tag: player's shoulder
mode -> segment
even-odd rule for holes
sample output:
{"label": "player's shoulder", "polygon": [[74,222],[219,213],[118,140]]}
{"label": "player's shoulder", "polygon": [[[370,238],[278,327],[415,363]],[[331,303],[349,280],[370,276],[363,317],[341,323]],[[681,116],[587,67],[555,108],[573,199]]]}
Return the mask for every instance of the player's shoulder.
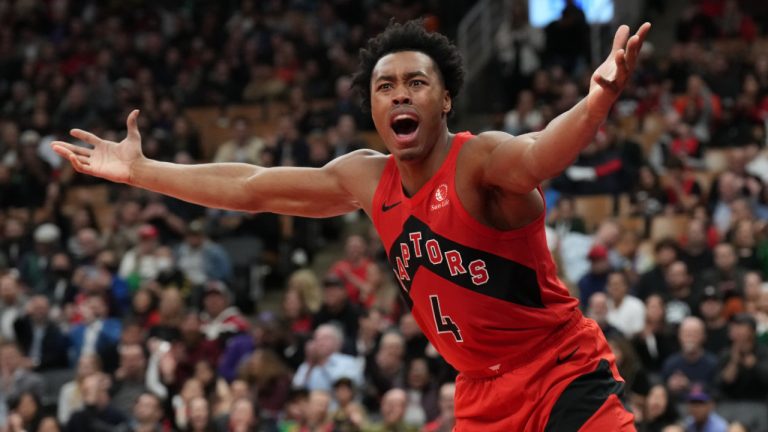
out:
{"label": "player's shoulder", "polygon": [[338,157],[329,162],[327,166],[337,170],[341,170],[345,172],[350,171],[370,170],[380,166],[382,170],[387,161],[388,156],[371,149],[360,149]]}
{"label": "player's shoulder", "polygon": [[469,159],[477,160],[479,161],[484,160],[489,155],[501,144],[509,142],[514,142],[516,137],[505,132],[492,130],[493,131],[484,131],[475,135],[466,142],[462,148],[459,158],[465,162]]}
{"label": "player's shoulder", "polygon": [[368,149],[360,149],[338,157],[327,164],[324,168],[332,172],[343,181],[365,182],[365,180],[374,180],[378,181],[387,163],[388,156],[374,150]]}

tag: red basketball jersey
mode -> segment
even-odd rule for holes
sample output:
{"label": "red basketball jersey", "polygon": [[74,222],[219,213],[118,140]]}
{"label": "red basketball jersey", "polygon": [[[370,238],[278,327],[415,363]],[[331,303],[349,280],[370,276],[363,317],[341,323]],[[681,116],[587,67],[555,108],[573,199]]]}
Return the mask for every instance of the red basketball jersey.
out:
{"label": "red basketball jersey", "polygon": [[387,251],[390,263],[400,284],[403,296],[424,333],[445,359],[459,371],[494,369],[504,362],[509,363],[519,358],[521,362],[560,339],[560,332],[581,318],[577,300],[571,296],[556,274],[556,267],[547,248],[544,225],[544,211],[537,219],[521,229],[500,231],[481,224],[466,212],[456,193],[455,182],[456,158],[463,144],[474,136],[463,131],[454,137],[449,154],[440,169],[415,195],[410,198],[404,194],[399,172],[391,155],[383,172],[374,197],[372,218]]}

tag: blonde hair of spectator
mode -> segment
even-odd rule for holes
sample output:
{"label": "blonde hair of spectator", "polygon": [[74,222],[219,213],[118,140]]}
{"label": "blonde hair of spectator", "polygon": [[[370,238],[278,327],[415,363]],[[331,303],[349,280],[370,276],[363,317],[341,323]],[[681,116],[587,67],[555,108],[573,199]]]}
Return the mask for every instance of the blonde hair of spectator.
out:
{"label": "blonde hair of spectator", "polygon": [[322,292],[319,279],[311,269],[300,269],[292,273],[289,277],[287,285],[287,289],[295,289],[299,294],[306,308],[312,313],[316,313],[320,308],[322,304]]}

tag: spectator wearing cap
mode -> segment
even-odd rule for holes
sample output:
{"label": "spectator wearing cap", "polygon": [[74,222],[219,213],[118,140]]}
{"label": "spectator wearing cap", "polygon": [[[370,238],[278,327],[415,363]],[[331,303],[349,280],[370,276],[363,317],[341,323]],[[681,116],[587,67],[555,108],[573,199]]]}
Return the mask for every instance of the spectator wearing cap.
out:
{"label": "spectator wearing cap", "polygon": [[717,372],[717,356],[704,350],[705,332],[704,324],[698,317],[686,317],[680,325],[678,332],[680,351],[672,355],[665,361],[661,374],[671,394],[681,399],[690,390],[692,385],[697,384],[711,386],[714,382]]}
{"label": "spectator wearing cap", "polygon": [[36,228],[33,235],[34,241],[34,248],[30,251],[22,256],[18,267],[20,272],[21,280],[36,293],[41,293],[45,292],[45,286],[49,274],[48,270],[51,263],[51,257],[59,249],[61,236],[59,228],[55,225],[51,223],[45,223]]}
{"label": "spectator wearing cap", "polygon": [[622,271],[612,271],[608,276],[607,280],[606,291],[608,298],[608,312],[607,319],[609,323],[615,327],[627,338],[631,338],[636,334],[643,330],[645,319],[645,306],[643,302],[628,293],[629,289],[629,284],[626,274]]}
{"label": "spectator wearing cap", "polygon": [[747,401],[764,402],[768,393],[768,347],[758,344],[756,337],[757,322],[750,314],[740,313],[733,316],[729,325],[729,335],[731,342],[730,350],[724,350],[721,355],[719,365],[718,385],[722,399],[732,401]]}
{"label": "spectator wearing cap", "polygon": [[201,314],[202,326],[202,330],[208,340],[217,340],[223,345],[229,337],[238,334],[248,331],[249,327],[248,322],[237,307],[231,304],[231,299],[232,295],[227,286],[221,281],[214,280],[206,283],[203,293],[203,310]]}
{"label": "spectator wearing cap", "polygon": [[357,385],[362,385],[363,379],[362,369],[359,361],[354,357],[341,353],[344,336],[340,328],[333,324],[323,324],[316,329],[312,339],[307,342],[305,350],[305,361],[300,365],[293,378],[293,386],[306,388],[311,391],[316,390],[330,391],[334,382],[342,377],[348,377]]}
{"label": "spectator wearing cap", "polygon": [[166,254],[167,250],[160,246],[158,238],[159,233],[156,227],[149,224],[145,224],[139,228],[139,243],[133,248],[129,250],[123,255],[118,272],[118,275],[128,281],[130,287],[134,291],[139,288],[141,282],[156,279],[160,272],[172,267],[172,258]]}
{"label": "spectator wearing cap", "polygon": [[175,254],[177,266],[188,280],[195,286],[202,286],[207,280],[218,280],[227,282],[232,280],[232,264],[230,258],[225,250],[206,236],[203,220],[195,220],[189,224],[184,240],[178,247]]}
{"label": "spectator wearing cap", "polygon": [[351,303],[348,297],[348,292],[342,280],[336,276],[332,274],[323,279],[323,300],[321,308],[313,317],[313,325],[316,330],[319,325],[334,322],[342,327],[344,339],[343,344],[340,351],[347,354],[355,354],[355,342],[357,337],[359,322],[359,309]]}
{"label": "spectator wearing cap", "polygon": [[697,385],[692,387],[686,398],[688,414],[684,421],[686,432],[728,432],[728,423],[725,419],[715,412],[715,405],[712,398],[702,385]]}
{"label": "spectator wearing cap", "polygon": [[724,307],[722,295],[712,286],[708,286],[704,288],[699,306],[699,315],[704,322],[706,329],[706,341],[704,346],[706,350],[712,353],[719,354],[730,345],[728,333],[728,322],[724,315]]}
{"label": "spectator wearing cap", "polygon": [[583,308],[588,305],[590,297],[594,294],[598,292],[604,293],[608,279],[608,275],[611,270],[611,266],[608,254],[608,248],[601,244],[597,243],[591,247],[587,256],[590,262],[590,267],[589,272],[578,281],[579,297]]}

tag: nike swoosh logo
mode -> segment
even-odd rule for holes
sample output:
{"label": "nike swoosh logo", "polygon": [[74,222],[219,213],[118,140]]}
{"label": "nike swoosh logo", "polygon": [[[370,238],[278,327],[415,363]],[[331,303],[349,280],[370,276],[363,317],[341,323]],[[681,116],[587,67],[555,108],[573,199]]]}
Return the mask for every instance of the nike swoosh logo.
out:
{"label": "nike swoosh logo", "polygon": [[578,351],[579,347],[577,346],[569,354],[562,358],[558,355],[556,359],[556,363],[558,364],[562,364],[569,360]]}
{"label": "nike swoosh logo", "polygon": [[389,205],[385,204],[387,203],[382,203],[382,212],[386,212],[399,205],[400,203],[401,205],[401,201],[399,201],[393,204]]}

